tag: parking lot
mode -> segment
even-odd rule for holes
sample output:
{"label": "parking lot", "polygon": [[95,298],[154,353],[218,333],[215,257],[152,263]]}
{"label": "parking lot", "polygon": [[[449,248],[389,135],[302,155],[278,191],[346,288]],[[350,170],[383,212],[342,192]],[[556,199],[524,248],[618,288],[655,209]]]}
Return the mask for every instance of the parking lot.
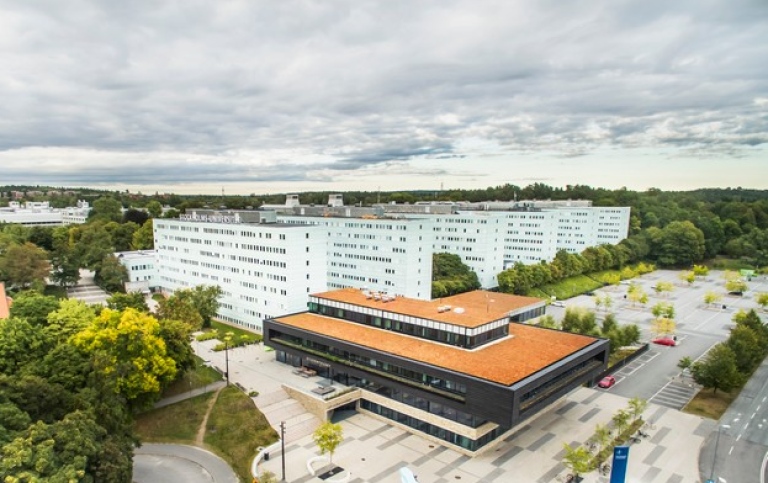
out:
{"label": "parking lot", "polygon": [[[675,311],[676,332],[679,344],[673,347],[651,344],[650,351],[615,373],[617,383],[607,391],[626,397],[640,397],[664,406],[677,409],[682,408],[698,390],[690,377],[681,377],[681,370],[676,366],[680,359],[686,357],[696,360],[702,357],[711,347],[727,338],[733,325],[732,318],[738,310],[759,309],[754,297],[757,292],[768,291],[768,281],[762,276],[748,282],[749,290],[741,297],[729,296],[725,289],[724,272],[714,270],[706,277],[697,280],[690,286],[678,278],[680,271],[659,270],[633,280],[648,293],[648,304],[631,303],[626,297],[628,285],[610,286],[596,292],[610,295],[613,302],[611,309],[620,324],[636,323],[641,330],[643,341],[651,341],[655,336],[650,330],[653,319],[651,308],[660,301],[673,304]],[[596,310],[594,299],[590,296],[580,296],[563,302],[566,307],[578,306]],[[671,293],[657,294],[653,288],[659,281],[673,282],[674,289]],[[704,295],[711,291],[723,296],[717,304],[704,304]],[[560,319],[564,313],[565,308],[549,307],[548,312]],[[607,312],[600,308],[597,312],[600,319]]]}

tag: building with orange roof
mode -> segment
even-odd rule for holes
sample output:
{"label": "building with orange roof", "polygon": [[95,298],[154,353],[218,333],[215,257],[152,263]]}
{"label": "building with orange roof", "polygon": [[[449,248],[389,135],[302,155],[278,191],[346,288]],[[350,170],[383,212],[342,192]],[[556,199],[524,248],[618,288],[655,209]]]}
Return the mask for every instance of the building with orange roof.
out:
{"label": "building with orange roof", "polygon": [[361,388],[355,408],[471,455],[488,448],[518,425],[583,383],[592,381],[606,369],[609,345],[607,340],[536,327],[520,323],[544,314],[544,302],[538,299],[484,291],[476,291],[432,301],[413,299],[376,292],[349,288],[310,295],[309,311],[266,320],[264,324],[265,343],[275,349],[277,360],[346,385]]}
{"label": "building with orange roof", "polygon": [[0,282],[0,319],[5,319],[9,317],[10,313],[10,307],[13,300],[6,294],[4,282]]}

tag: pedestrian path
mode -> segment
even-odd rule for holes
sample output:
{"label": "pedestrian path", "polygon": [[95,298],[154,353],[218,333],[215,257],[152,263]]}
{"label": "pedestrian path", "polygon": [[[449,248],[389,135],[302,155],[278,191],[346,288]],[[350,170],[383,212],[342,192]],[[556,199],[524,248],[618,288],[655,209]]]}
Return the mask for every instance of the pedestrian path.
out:
{"label": "pedestrian path", "polygon": [[218,381],[208,385],[179,394],[162,399],[155,403],[154,407],[158,408],[166,406],[210,392],[215,392],[226,386],[226,381]]}

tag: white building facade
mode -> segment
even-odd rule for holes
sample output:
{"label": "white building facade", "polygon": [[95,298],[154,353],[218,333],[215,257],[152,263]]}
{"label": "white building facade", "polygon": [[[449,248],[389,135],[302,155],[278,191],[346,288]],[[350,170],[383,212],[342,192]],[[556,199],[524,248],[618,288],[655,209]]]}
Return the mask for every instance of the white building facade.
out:
{"label": "white building facade", "polygon": [[128,282],[125,283],[126,292],[140,291],[146,293],[158,287],[158,274],[156,265],[157,253],[155,250],[141,250],[137,251],[121,252],[114,253],[120,263],[125,267],[128,274]]}
{"label": "white building facade", "polygon": [[203,285],[219,285],[223,291],[217,318],[253,330],[262,331],[262,319],[305,310],[309,294],[327,290],[326,261],[326,238],[323,228],[309,225],[277,224],[273,217],[263,216],[256,212],[245,213],[198,210],[177,219],[155,219],[153,227],[157,257],[158,285],[163,292],[171,293],[177,289]]}
{"label": "white building facade", "polygon": [[425,300],[431,300],[432,259],[434,232],[432,219],[352,218],[334,217],[277,215],[279,223],[301,224],[321,227],[327,238],[327,264],[328,286],[330,290],[347,287],[364,288],[369,290]]}

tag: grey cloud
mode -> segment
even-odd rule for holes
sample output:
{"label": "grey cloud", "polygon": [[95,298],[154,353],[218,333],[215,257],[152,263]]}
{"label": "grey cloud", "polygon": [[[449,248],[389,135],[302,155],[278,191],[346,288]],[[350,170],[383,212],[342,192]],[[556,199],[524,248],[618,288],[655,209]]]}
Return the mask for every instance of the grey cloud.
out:
{"label": "grey cloud", "polygon": [[[119,179],[136,183],[160,181],[300,180],[332,181],[339,175],[381,165],[417,173],[423,160],[481,159],[482,154],[459,150],[461,139],[479,139],[514,153],[556,152],[564,158],[580,158],[601,147],[646,148],[695,145],[700,153],[737,153],[742,149],[764,149],[768,127],[767,107],[755,107],[754,98],[768,96],[768,9],[762,0],[660,1],[623,0],[598,5],[586,0],[502,2],[458,0],[450,2],[319,2],[292,0],[281,2],[178,2],[44,1],[23,3],[1,0],[0,51],[5,59],[0,78],[0,152],[52,147],[71,150],[71,168],[34,174],[67,182]],[[156,160],[157,172],[138,172],[126,159]],[[83,152],[100,152],[109,169],[76,157]],[[20,166],[2,177],[30,175],[31,168]],[[707,132],[709,123],[721,123],[717,135]],[[232,150],[252,153],[233,158]]]}

